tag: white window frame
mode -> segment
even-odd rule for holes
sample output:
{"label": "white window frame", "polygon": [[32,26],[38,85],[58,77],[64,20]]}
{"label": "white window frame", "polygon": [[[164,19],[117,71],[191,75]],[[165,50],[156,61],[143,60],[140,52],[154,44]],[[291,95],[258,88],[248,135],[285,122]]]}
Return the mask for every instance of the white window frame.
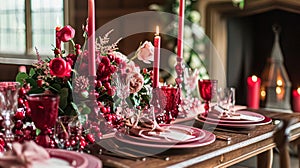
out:
{"label": "white window frame", "polygon": [[[36,53],[32,53],[32,34],[31,9],[31,0],[25,0],[25,14],[26,34],[26,50],[24,54],[12,54],[0,53],[0,64],[9,64],[26,65],[30,65],[37,60],[37,58]],[[64,25],[65,25],[69,24],[70,18],[70,9],[71,7],[70,0],[63,0],[64,16]],[[46,58],[48,56],[45,56],[41,55],[42,58]],[[49,47],[51,47],[50,44]]]}

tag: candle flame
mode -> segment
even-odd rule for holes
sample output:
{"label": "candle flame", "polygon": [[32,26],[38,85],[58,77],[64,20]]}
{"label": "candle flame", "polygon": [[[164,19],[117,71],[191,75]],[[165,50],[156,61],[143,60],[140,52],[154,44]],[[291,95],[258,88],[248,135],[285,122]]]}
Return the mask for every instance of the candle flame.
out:
{"label": "candle flame", "polygon": [[283,84],[282,80],[278,79],[280,80],[276,80],[278,81],[276,82],[278,86],[282,86]]}
{"label": "candle flame", "polygon": [[297,90],[298,94],[300,94],[300,87],[298,87]]}
{"label": "candle flame", "polygon": [[261,97],[265,98],[264,97],[266,96],[266,92],[267,91],[263,90],[261,92]]}
{"label": "candle flame", "polygon": [[277,94],[281,94],[282,91],[280,87],[276,87],[276,92]]}
{"label": "candle flame", "polygon": [[57,25],[55,29],[56,31],[60,31],[61,27],[59,24],[59,17],[57,15],[56,21],[56,25]]}
{"label": "candle flame", "polygon": [[252,77],[252,81],[255,82],[257,82],[257,76],[253,75]]}
{"label": "candle flame", "polygon": [[156,26],[156,34],[154,34],[158,36],[159,34],[159,26]]}

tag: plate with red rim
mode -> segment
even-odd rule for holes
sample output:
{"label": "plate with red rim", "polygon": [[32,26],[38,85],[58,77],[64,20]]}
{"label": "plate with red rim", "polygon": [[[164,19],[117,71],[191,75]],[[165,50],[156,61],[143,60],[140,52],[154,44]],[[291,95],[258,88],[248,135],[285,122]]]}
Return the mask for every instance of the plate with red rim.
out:
{"label": "plate with red rim", "polygon": [[[47,148],[46,150],[47,150],[51,158],[54,158],[59,160],[66,161],[63,164],[69,163],[70,164],[65,166],[67,166],[79,168],[87,168],[85,167],[94,168],[100,168],[102,167],[102,163],[99,159],[87,154],[84,154],[73,151],[69,151],[61,149],[51,149]],[[56,163],[62,163],[61,161],[59,162]]]}
{"label": "plate with red rim", "polygon": [[164,130],[170,131],[174,131],[191,136],[193,136],[194,137],[186,140],[175,140],[170,138],[159,136],[151,135],[147,134],[149,133],[143,132],[139,135],[141,136],[137,136],[123,133],[121,134],[124,134],[123,137],[132,140],[136,140],[144,142],[153,143],[173,144],[189,143],[195,141],[199,140],[205,137],[206,136],[206,132],[205,131],[198,128],[193,127],[184,125],[174,124],[160,124],[160,127]]}
{"label": "plate with red rim", "polygon": [[249,111],[243,110],[236,111],[237,114],[239,114],[254,117],[258,119],[255,121],[251,120],[239,119],[222,118],[219,118],[217,114],[215,114],[209,113],[207,117],[202,116],[201,114],[197,116],[200,118],[210,122],[229,123],[227,124],[234,123],[240,124],[249,123],[257,123],[261,122],[265,120],[265,116],[261,114]]}
{"label": "plate with red rim", "polygon": [[193,141],[189,143],[179,143],[175,144],[159,143],[153,143],[145,141],[141,141],[130,139],[124,134],[120,132],[116,132],[114,137],[119,141],[128,144],[135,145],[143,147],[154,148],[159,148],[168,149],[172,148],[177,149],[192,148],[204,146],[208,145],[212,143],[216,140],[216,136],[212,133],[208,131],[204,130],[203,131],[205,132],[205,136],[199,140]]}
{"label": "plate with red rim", "polygon": [[255,128],[255,127],[260,125],[264,125],[268,124],[272,122],[272,119],[268,117],[265,116],[265,119],[263,121],[251,123],[226,123],[218,122],[208,121],[204,119],[201,117],[198,116],[194,119],[197,119],[195,120],[204,124],[213,125],[220,127],[234,128],[237,129],[250,129]]}

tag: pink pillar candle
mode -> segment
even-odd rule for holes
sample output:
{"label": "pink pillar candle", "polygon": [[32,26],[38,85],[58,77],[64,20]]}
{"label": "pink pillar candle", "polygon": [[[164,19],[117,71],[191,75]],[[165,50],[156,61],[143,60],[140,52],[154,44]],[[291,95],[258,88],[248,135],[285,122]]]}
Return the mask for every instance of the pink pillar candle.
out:
{"label": "pink pillar candle", "polygon": [[185,0],[180,0],[179,9],[178,27],[178,31],[177,48],[177,56],[180,58],[184,57],[183,56],[183,36],[184,32],[183,34],[184,26],[184,18],[185,4]]}
{"label": "pink pillar candle", "polygon": [[300,112],[300,87],[295,90],[294,89],[292,94],[293,96],[293,111],[298,112]]}
{"label": "pink pillar candle", "polygon": [[249,108],[258,109],[260,105],[259,106],[260,96],[260,89],[261,79],[254,75],[252,76],[247,78],[247,105]]}
{"label": "pink pillar candle", "polygon": [[96,76],[95,52],[95,17],[94,4],[94,0],[88,0],[88,51],[89,75],[92,76]]}
{"label": "pink pillar candle", "polygon": [[159,28],[157,25],[156,29],[156,33],[154,39],[154,54],[153,71],[153,85],[152,83],[153,88],[155,88],[159,87],[159,74],[160,58],[160,47],[161,39],[159,35]]}

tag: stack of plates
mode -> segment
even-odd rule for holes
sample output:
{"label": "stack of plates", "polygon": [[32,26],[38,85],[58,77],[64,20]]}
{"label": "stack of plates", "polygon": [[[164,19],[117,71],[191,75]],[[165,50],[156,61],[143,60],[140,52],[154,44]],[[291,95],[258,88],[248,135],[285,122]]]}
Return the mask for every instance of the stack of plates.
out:
{"label": "stack of plates", "polygon": [[42,167],[46,168],[49,167],[54,168],[52,167],[69,168],[75,167],[78,168],[101,168],[102,166],[102,162],[97,158],[91,155],[77,152],[73,151],[69,151],[61,149],[51,149],[47,148],[48,153],[49,151],[50,159],[43,162],[34,164],[33,167]]}
{"label": "stack of plates", "polygon": [[159,148],[191,148],[203,146],[213,143],[216,139],[215,135],[208,131],[193,127],[183,125],[175,124],[162,124],[161,127],[166,131],[162,132],[156,132],[158,133],[153,132],[141,133],[140,136],[131,135],[120,132],[116,132],[115,137],[119,141],[130,144],[144,147]]}
{"label": "stack of plates", "polygon": [[241,110],[236,112],[238,115],[230,117],[231,116],[225,117],[220,117],[214,113],[209,113],[206,117],[201,114],[199,114],[195,119],[203,124],[212,125],[220,127],[239,128],[248,129],[253,128],[256,126],[263,125],[271,123],[272,119],[263,115],[253,112],[245,110]]}

